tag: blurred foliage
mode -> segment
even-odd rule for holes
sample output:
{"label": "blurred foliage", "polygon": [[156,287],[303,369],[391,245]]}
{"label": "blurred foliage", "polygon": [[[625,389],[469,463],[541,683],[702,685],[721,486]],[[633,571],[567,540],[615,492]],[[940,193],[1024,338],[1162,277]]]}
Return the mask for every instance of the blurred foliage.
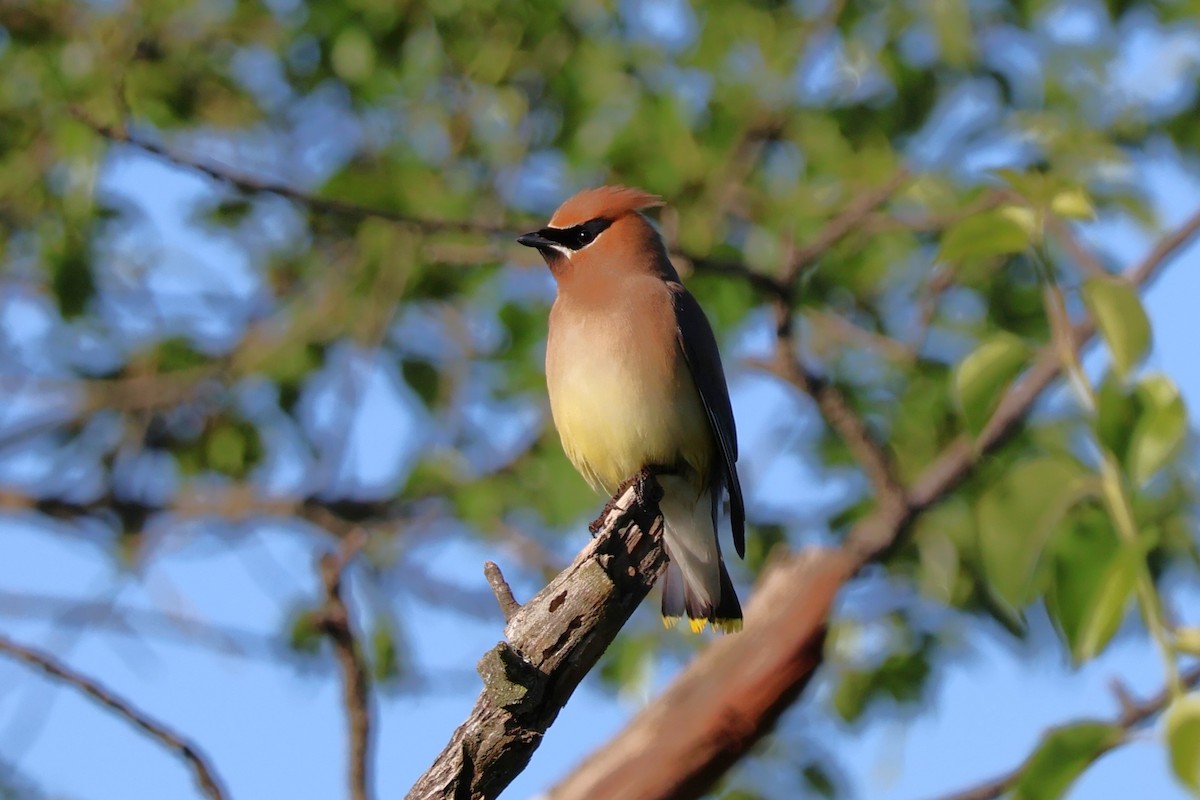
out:
{"label": "blurred foliage", "polygon": [[[1027,421],[945,501],[917,516],[882,572],[944,610],[997,622],[1013,636],[1026,637],[1025,615],[1045,609],[1075,663],[1095,658],[1127,624],[1145,581],[1195,569],[1194,488],[1180,464],[1191,420],[1171,377],[1143,371],[1152,331],[1135,289],[1122,278],[1093,276],[1046,228],[1047,219],[1157,223],[1137,166],[1152,155],[1200,149],[1195,60],[1161,67],[1162,91],[1109,91],[1133,69],[1125,43],[1135,31],[1162,41],[1197,41],[1196,2],[716,2],[277,0],[266,2],[9,0],[0,5],[0,334],[0,370],[22,408],[52,408],[0,428],[0,464],[69,455],[96,479],[4,472],[34,510],[111,531],[115,558],[137,553],[149,519],[161,530],[201,509],[211,526],[269,519],[338,535],[364,525],[374,536],[367,646],[377,681],[402,681],[418,668],[389,607],[404,593],[466,609],[462,593],[433,589],[405,548],[422,525],[440,526],[488,548],[510,546],[534,573],[549,570],[585,541],[582,523],[599,508],[548,429],[541,365],[550,279],[509,240],[577,188],[607,180],[638,185],[669,199],[659,223],[688,281],[721,333],[734,386],[747,375],[739,357],[769,333],[765,296],[738,271],[712,271],[705,263],[733,263],[771,276],[859,198],[910,169],[899,191],[826,250],[795,296],[803,354],[845,394],[886,446],[901,480],[910,481],[958,437],[975,435],[1052,334],[1044,303],[1049,277],[1072,314],[1093,313],[1113,364],[1087,402],[1054,402]],[[738,580],[747,586],[777,545],[803,546],[817,533],[842,534],[871,504],[856,488],[820,511],[778,476],[798,460],[822,477],[843,477],[857,469],[846,445],[799,404],[790,418],[741,421],[752,530]],[[916,610],[893,613],[847,609],[888,629],[881,649],[844,635],[824,674],[833,711],[846,721],[870,721],[872,708],[918,708],[930,678],[955,651]],[[1022,796],[1055,797],[1112,741],[1107,730],[1081,725],[1049,733],[1017,788]],[[685,658],[694,645],[637,618],[599,672],[612,686],[643,687],[655,661]],[[1195,785],[1196,703],[1177,701],[1169,736],[1181,780]],[[153,163],[170,162],[207,185],[182,203],[155,194]],[[309,612],[296,612],[281,636],[302,652],[322,650]],[[819,763],[798,760],[809,795],[835,796],[839,785]]]}

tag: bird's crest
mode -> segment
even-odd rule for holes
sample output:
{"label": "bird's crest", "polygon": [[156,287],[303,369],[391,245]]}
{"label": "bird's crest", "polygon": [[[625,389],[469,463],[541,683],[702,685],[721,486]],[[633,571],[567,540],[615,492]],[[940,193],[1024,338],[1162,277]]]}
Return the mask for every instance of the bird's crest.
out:
{"label": "bird's crest", "polygon": [[567,228],[600,218],[614,220],[626,214],[647,208],[660,206],[665,203],[660,197],[635,188],[620,186],[604,186],[581,191],[563,203],[554,214],[550,221],[550,226],[554,228]]}

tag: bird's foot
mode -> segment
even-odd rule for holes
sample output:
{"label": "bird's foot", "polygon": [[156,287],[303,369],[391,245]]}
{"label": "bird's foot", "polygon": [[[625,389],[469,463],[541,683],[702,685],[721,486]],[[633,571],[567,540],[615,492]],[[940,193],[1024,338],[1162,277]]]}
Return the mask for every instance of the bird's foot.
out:
{"label": "bird's foot", "polygon": [[[615,511],[623,517],[635,509],[646,505],[649,500],[656,504],[661,497],[661,491],[654,477],[662,470],[650,464],[621,483],[614,494],[606,502],[601,514],[589,524],[589,530],[594,538],[604,527],[606,522]],[[633,500],[629,507],[620,507],[619,501],[631,487],[635,490]]]}

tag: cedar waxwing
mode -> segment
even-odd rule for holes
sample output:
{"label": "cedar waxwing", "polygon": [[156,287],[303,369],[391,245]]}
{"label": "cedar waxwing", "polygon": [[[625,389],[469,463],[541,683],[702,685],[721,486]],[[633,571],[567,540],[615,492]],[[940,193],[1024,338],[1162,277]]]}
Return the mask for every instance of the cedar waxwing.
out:
{"label": "cedar waxwing", "polygon": [[717,536],[717,515],[722,489],[729,490],[733,539],[738,554],[744,557],[744,506],[736,468],[737,450],[735,423],[715,336],[699,304],[681,283],[657,231],[639,210],[663,204],[660,198],[632,188],[602,187],[581,192],[563,203],[544,229],[520,236],[517,241],[541,252],[557,283],[557,296],[549,315],[546,373],[552,416],[569,460],[593,488],[612,495],[626,480],[649,467],[663,488],[664,543],[669,562],[663,583],[662,614],[668,626],[686,613],[693,631],[700,632],[708,621],[723,631],[741,627],[742,610],[722,559]]}

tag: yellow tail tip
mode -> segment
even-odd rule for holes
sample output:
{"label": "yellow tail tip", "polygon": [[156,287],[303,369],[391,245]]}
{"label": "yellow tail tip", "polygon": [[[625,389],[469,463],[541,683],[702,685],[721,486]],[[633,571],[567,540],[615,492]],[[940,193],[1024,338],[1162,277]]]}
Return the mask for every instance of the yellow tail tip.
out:
{"label": "yellow tail tip", "polygon": [[[712,620],[704,618],[689,618],[688,622],[691,632],[695,634],[702,633],[711,621],[714,630],[721,633],[731,633],[740,632],[743,628],[743,622],[742,618],[728,619],[720,618]],[[678,616],[665,616],[661,617],[664,628],[673,629],[683,617]]]}

